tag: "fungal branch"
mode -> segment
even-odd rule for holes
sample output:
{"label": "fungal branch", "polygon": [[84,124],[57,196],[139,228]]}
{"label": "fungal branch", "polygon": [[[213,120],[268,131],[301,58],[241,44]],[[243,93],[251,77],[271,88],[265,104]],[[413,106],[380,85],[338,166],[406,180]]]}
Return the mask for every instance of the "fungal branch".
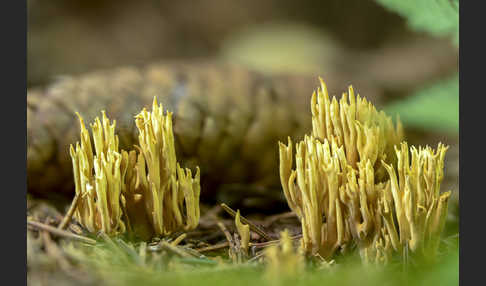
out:
{"label": "fungal branch", "polygon": [[[327,88],[323,80],[319,78],[321,85],[313,94],[311,100],[312,122],[312,134],[321,141],[334,139],[339,146],[343,146],[346,156],[348,162],[353,168],[357,168],[358,162],[369,160],[374,167],[381,167],[381,160],[393,159],[393,146],[400,143],[403,139],[403,128],[399,119],[395,128],[391,118],[382,111],[378,112],[374,106],[363,97],[359,95],[355,96],[354,89],[350,86],[347,93],[344,93],[339,101],[334,96],[330,101]],[[384,172],[378,172],[378,179],[383,180]]]}
{"label": "fungal branch", "polygon": [[351,86],[338,102],[335,97],[330,101],[325,84],[321,79],[321,87],[312,95],[312,134],[294,146],[297,151],[293,154],[293,143],[289,137],[287,145],[279,142],[280,176],[283,191],[289,206],[301,220],[303,237],[301,243],[305,252],[312,255],[318,254],[327,259],[331,259],[337,250],[343,251],[357,245],[364,262],[387,263],[394,252],[403,253],[403,247],[409,247],[413,253],[435,255],[447,210],[447,202],[450,192],[440,195],[440,185],[443,175],[443,162],[446,148],[440,143],[436,152],[429,147],[410,150],[413,159],[409,162],[409,146],[404,142],[399,145],[403,137],[403,130],[400,122],[394,127],[391,118],[382,112],[378,112],[374,106],[359,96],[355,96]]}

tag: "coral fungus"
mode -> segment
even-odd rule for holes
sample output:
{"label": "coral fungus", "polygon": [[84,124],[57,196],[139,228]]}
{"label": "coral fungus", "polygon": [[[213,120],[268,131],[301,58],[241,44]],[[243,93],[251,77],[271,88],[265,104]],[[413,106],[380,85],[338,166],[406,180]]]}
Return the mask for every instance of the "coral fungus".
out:
{"label": "coral fungus", "polygon": [[102,124],[98,117],[92,126],[95,155],[93,155],[90,136],[80,115],[81,135],[81,143],[77,143],[75,148],[71,146],[70,151],[72,159],[77,194],[80,198],[75,213],[75,218],[91,232],[102,231],[110,235],[123,233],[127,230],[147,239],[155,235],[166,235],[178,230],[190,230],[197,226],[199,219],[200,172],[198,168],[194,177],[189,169],[182,169],[177,162],[172,127],[172,114],[168,112],[164,115],[163,108],[154,98],[152,113],[144,110],[136,116],[136,122],[139,132],[139,154],[135,151],[118,151],[118,138],[115,134],[115,121],[111,126],[104,112]]}
{"label": "coral fungus", "polygon": [[[400,122],[394,127],[391,118],[382,112],[378,112],[374,106],[359,96],[355,97],[352,87],[349,88],[349,94],[344,94],[339,103],[335,97],[330,101],[325,84],[321,79],[321,88],[313,94],[311,103],[313,128],[311,134],[295,145],[295,170],[294,165],[293,143],[289,137],[287,145],[279,143],[281,185],[289,206],[301,220],[303,237],[301,246],[308,254],[318,254],[325,258],[331,258],[337,249],[344,250],[355,245],[359,248],[362,258],[366,261],[385,262],[389,260],[394,250],[401,254],[405,245],[414,253],[424,253],[425,249],[430,250],[428,254],[435,254],[437,243],[443,228],[449,192],[440,195],[440,185],[443,175],[443,161],[446,149],[441,143],[435,153],[430,147],[423,149],[410,148],[413,162],[409,163],[409,149],[407,143],[403,142],[400,149],[396,148],[404,136]],[[396,174],[394,166],[399,170]]]}

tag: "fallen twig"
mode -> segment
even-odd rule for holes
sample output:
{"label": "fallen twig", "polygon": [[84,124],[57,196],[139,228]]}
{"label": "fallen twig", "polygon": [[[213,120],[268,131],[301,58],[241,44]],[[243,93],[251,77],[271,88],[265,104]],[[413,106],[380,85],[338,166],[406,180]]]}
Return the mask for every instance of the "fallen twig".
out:
{"label": "fallen twig", "polygon": [[218,221],[217,224],[218,226],[224,234],[229,244],[229,255],[230,257],[233,261],[235,263],[237,259],[236,254],[236,248],[235,243],[230,233],[222,222]]}
{"label": "fallen twig", "polygon": [[181,257],[186,258],[194,258],[194,256],[178,247],[170,244],[165,241],[162,241],[158,244],[160,245],[162,249],[164,249]]}
{"label": "fallen twig", "polygon": [[189,247],[182,247],[180,246],[178,247],[183,249],[183,250],[197,258],[201,258],[205,257],[205,256],[196,250]]}
{"label": "fallen twig", "polygon": [[[271,237],[267,234],[259,227],[258,226],[247,219],[240,214],[240,219],[244,224],[248,224],[249,225],[251,230],[252,230],[267,240],[271,240]],[[236,218],[236,212],[228,206],[226,204],[222,203],[221,206],[224,210],[234,218],[235,216]]]}
{"label": "fallen twig", "polygon": [[218,227],[219,227],[224,234],[228,242],[230,247],[234,247],[234,243],[231,235],[224,224],[223,223],[219,221],[220,222],[217,222]]}
{"label": "fallen twig", "polygon": [[196,250],[201,253],[204,252],[206,252],[218,250],[228,247],[229,247],[229,242],[225,242],[221,243],[205,247],[197,249]]}
{"label": "fallen twig", "polygon": [[264,252],[263,252],[261,253],[260,253],[249,259],[247,262],[250,263],[257,260],[262,257],[264,256]]}
{"label": "fallen twig", "polygon": [[42,223],[30,220],[27,220],[27,224],[32,227],[38,230],[44,230],[49,232],[55,235],[83,242],[90,244],[96,244],[96,240],[82,236],[71,233],[67,231],[56,228]]}
{"label": "fallen twig", "polygon": [[[269,241],[260,243],[250,243],[250,246],[257,248],[265,247],[270,245],[279,243],[281,241],[279,240],[271,240],[273,241]],[[290,238],[293,240],[297,239],[302,238],[302,235],[297,235]]]}
{"label": "fallen twig", "polygon": [[175,240],[170,243],[173,246],[177,246],[180,242],[186,238],[187,234],[184,233],[182,234],[175,239]]}
{"label": "fallen twig", "polygon": [[62,230],[65,229],[71,220],[72,216],[73,215],[75,210],[76,210],[79,199],[80,196],[77,193],[74,198],[68,211],[59,225],[58,228]]}

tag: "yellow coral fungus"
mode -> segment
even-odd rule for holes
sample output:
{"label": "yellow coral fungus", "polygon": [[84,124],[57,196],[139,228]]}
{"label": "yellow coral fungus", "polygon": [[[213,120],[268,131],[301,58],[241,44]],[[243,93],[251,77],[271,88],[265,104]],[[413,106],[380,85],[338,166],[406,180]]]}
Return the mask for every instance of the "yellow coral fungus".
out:
{"label": "yellow coral fungus", "polygon": [[102,231],[110,235],[122,233],[127,229],[145,239],[149,239],[154,235],[166,235],[178,230],[189,230],[195,228],[199,221],[200,172],[198,168],[194,177],[189,169],[182,169],[176,161],[171,113],[164,114],[162,105],[158,105],[154,97],[152,113],[144,109],[136,118],[136,124],[139,130],[139,154],[135,151],[118,151],[118,138],[115,134],[115,121],[111,126],[104,112],[102,122],[97,118],[92,126],[95,155],[93,154],[90,137],[83,120],[79,114],[81,129],[81,142],[70,148],[73,165],[76,193],[80,198],[74,214],[75,218],[91,232]]}
{"label": "yellow coral fungus", "polygon": [[74,213],[74,217],[91,232],[103,231],[108,234],[124,233],[125,229],[125,225],[122,219],[122,209],[120,205],[120,195],[122,187],[121,167],[122,161],[122,157],[118,150],[118,138],[115,134],[116,121],[112,125],[103,110],[102,122],[99,118],[95,118],[95,123],[91,125],[95,151],[94,155],[89,134],[86,128],[82,117],[78,114],[81,127],[81,143],[77,142],[76,147],[70,146],[70,153],[72,160],[76,194],[79,196],[79,201],[76,209]]}
{"label": "yellow coral fungus", "polygon": [[[447,147],[439,143],[436,151],[429,147],[416,149],[413,145],[410,149],[411,157],[410,161],[408,144],[404,142],[396,151],[398,162],[397,170],[391,165],[383,163],[389,174],[392,185],[388,189],[388,198],[392,198],[393,207],[397,225],[392,225],[393,221],[389,216],[387,226],[387,231],[396,250],[401,250],[405,247],[416,253],[426,254],[430,257],[434,257],[438,246],[440,235],[443,229],[447,212],[447,205],[450,191],[440,194],[440,187],[443,177],[444,158]],[[382,204],[390,204],[389,200],[383,199]]]}
{"label": "yellow coral fungus", "polygon": [[305,270],[305,264],[303,255],[298,250],[294,248],[292,240],[289,235],[288,230],[285,230],[280,233],[280,241],[278,245],[273,245],[268,247],[264,250],[265,258],[267,262],[266,273],[267,278],[271,281],[277,281],[282,278],[290,278],[295,277],[300,274]]}
{"label": "yellow coral fungus", "polygon": [[376,264],[387,264],[391,260],[393,253],[393,248],[391,242],[390,236],[386,232],[385,228],[382,228],[381,232],[381,236],[377,237],[372,243],[372,244],[367,247],[360,248],[360,253],[362,260],[365,264],[375,263]]}
{"label": "yellow coral fungus", "polygon": [[288,146],[279,142],[280,168],[280,177],[283,190],[289,206],[301,220],[303,238],[302,245],[305,252],[311,254],[318,254],[327,259],[331,257],[337,249],[345,249],[349,246],[357,245],[363,260],[384,263],[390,260],[393,250],[401,252],[405,249],[409,249],[414,253],[428,253],[432,258],[435,254],[444,224],[450,192],[440,195],[440,186],[443,176],[443,162],[446,149],[441,143],[435,153],[430,147],[417,150],[414,146],[410,150],[412,157],[410,163],[408,145],[403,143],[397,148],[403,132],[400,123],[394,128],[390,118],[381,112],[363,98],[355,97],[353,89],[349,88],[349,98],[345,93],[339,102],[334,98],[330,101],[323,80],[320,88],[312,97],[312,116],[313,128],[311,136],[305,136],[304,140],[296,144],[295,161],[295,169],[292,170],[294,158],[292,140],[288,138]]}
{"label": "yellow coral fungus", "polygon": [[136,124],[139,131],[139,140],[141,156],[138,156],[137,167],[139,188],[145,205],[147,215],[156,235],[165,235],[177,230],[189,230],[195,228],[199,221],[200,172],[198,168],[194,177],[189,169],[182,169],[176,161],[176,157],[172,127],[172,113],[168,112],[164,115],[162,104],[158,105],[154,97],[152,112],[144,110],[136,116]]}

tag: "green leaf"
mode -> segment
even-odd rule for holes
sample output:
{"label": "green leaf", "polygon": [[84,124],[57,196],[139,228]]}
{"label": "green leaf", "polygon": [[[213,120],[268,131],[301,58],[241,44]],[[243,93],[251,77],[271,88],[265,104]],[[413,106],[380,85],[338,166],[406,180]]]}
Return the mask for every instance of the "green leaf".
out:
{"label": "green leaf", "polygon": [[409,97],[401,101],[393,103],[385,107],[385,111],[390,115],[398,114],[405,126],[418,127],[428,129],[432,129],[449,133],[457,134],[459,130],[459,78],[457,73],[453,77],[421,90]]}
{"label": "green leaf", "polygon": [[375,0],[390,10],[395,12],[407,19],[410,27],[417,31],[424,31],[436,36],[451,36],[454,42],[457,46],[459,42],[459,0],[383,0]]}

